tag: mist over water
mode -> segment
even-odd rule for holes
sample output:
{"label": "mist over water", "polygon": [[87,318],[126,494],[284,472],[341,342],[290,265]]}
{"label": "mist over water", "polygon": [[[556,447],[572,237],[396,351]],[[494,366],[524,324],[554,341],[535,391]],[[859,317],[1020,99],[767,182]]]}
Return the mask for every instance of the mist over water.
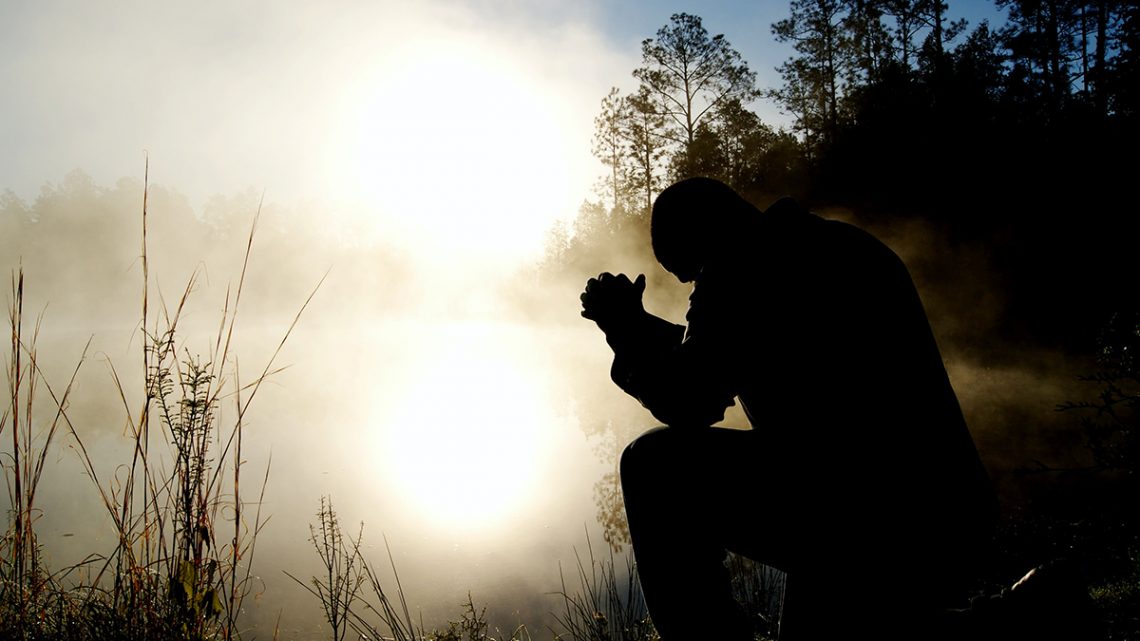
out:
{"label": "mist over water", "polygon": [[[599,96],[634,65],[633,49],[614,50],[583,22],[590,8],[536,21],[499,8],[495,21],[453,3],[358,3],[281,13],[256,4],[208,15],[169,8],[111,12],[46,2],[40,12],[20,9],[0,32],[0,73],[16,90],[0,100],[8,119],[0,138],[30,152],[0,158],[0,268],[25,272],[25,315],[39,318],[38,361],[53,388],[64,387],[88,340],[92,341],[67,408],[106,488],[122,481],[131,454],[127,414],[142,407],[142,149],[151,152],[147,228],[150,316],[175,308],[193,278],[179,325],[193,356],[210,353],[224,309],[233,309],[249,230],[260,208],[235,326],[236,377],[248,382],[261,374],[307,298],[314,293],[244,421],[243,497],[254,502],[267,477],[254,568],[259,586],[246,602],[246,622],[260,638],[324,638],[327,634],[318,602],[283,573],[306,579],[320,568],[308,538],[323,496],[331,497],[345,532],[354,536],[362,521],[365,553],[391,589],[388,545],[410,605],[430,628],[457,617],[468,594],[503,631],[525,623],[536,640],[546,638],[559,602],[559,567],[569,570],[588,542],[604,555],[594,484],[613,470],[619,449],[655,420],[609,381],[610,352],[600,332],[578,314],[583,279],[603,270],[647,274],[646,308],[680,323],[689,291],[647,260],[645,246],[612,252],[561,276],[539,273],[544,232],[556,218],[568,218],[595,178],[588,145]],[[1006,293],[984,243],[946,243],[943,231],[918,222],[866,225],[902,256],[914,275],[975,440],[1004,497],[1031,495],[1034,486],[1016,471],[1038,461],[1059,466],[1084,464],[1072,417],[1054,412],[1054,405],[1087,393],[1074,377],[1092,369],[1086,356],[996,338]],[[37,531],[49,568],[62,568],[115,548],[114,528],[69,436],[60,434],[52,448],[39,493]],[[16,65],[17,52],[45,51],[35,65]],[[724,424],[746,427],[738,407]],[[50,419],[50,403],[41,394],[40,420]],[[848,211],[821,211],[823,216],[854,220]],[[232,422],[232,398],[219,409]],[[128,391],[125,407],[113,377]]]}
{"label": "mist over water", "polygon": [[[612,468],[622,445],[655,422],[608,380],[610,350],[593,324],[578,317],[580,277],[542,277],[530,258],[476,262],[473,254],[437,255],[421,246],[388,244],[383,237],[348,233],[311,214],[270,205],[257,221],[234,336],[238,372],[247,381],[261,373],[308,296],[316,291],[273,366],[286,368],[271,375],[244,420],[244,496],[252,501],[268,466],[262,514],[268,521],[258,538],[254,570],[263,588],[247,604],[248,623],[261,631],[280,626],[284,638],[319,638],[323,623],[317,601],[283,573],[306,578],[319,569],[308,537],[322,496],[331,496],[343,528],[354,536],[361,521],[369,562],[386,569],[388,544],[409,602],[430,626],[458,617],[468,593],[504,631],[522,623],[541,638],[558,607],[559,569],[573,568],[575,549],[604,552],[594,486]],[[74,173],[24,209],[22,222],[11,224],[17,208],[10,203],[2,213],[13,231],[0,245],[6,263],[25,272],[25,310],[43,311],[37,356],[52,386],[63,386],[88,338],[93,342],[67,409],[106,486],[122,479],[130,453],[126,414],[112,379],[112,367],[128,391],[128,405],[137,413],[141,386],[141,183],[127,179],[108,189]],[[905,259],[915,276],[972,432],[994,479],[1007,497],[1033,491],[1015,471],[1039,460],[1057,465],[1082,462],[1071,419],[1053,411],[1054,405],[1083,393],[1073,379],[1086,363],[1078,357],[998,342],[991,335],[1002,301],[1000,284],[989,277],[984,247],[944,247],[936,230],[913,226],[872,228]],[[229,291],[231,307],[258,198],[249,194],[213,199],[213,208],[199,214],[173,189],[155,186],[148,195],[148,266],[152,280],[150,306],[173,311],[192,275],[195,279],[178,325],[194,351],[209,353]],[[68,437],[60,438],[44,475],[37,528],[49,565],[61,568],[114,548],[114,531]],[[650,265],[646,309],[679,322],[683,317],[688,289]],[[612,271],[647,271],[645,253],[604,257]],[[724,423],[746,427],[738,407]]]}
{"label": "mist over water", "polygon": [[[577,323],[546,326],[523,322],[495,283],[519,277],[494,267],[447,275],[413,259],[396,260],[383,245],[351,248],[327,236],[298,234],[274,224],[271,212],[264,212],[255,236],[234,337],[240,374],[246,381],[259,374],[311,290],[328,273],[274,366],[288,368],[271,376],[245,418],[243,456],[246,500],[272,458],[262,511],[271,519],[259,537],[255,570],[266,585],[249,614],[260,629],[271,629],[280,614],[283,632],[318,635],[321,621],[317,602],[281,573],[307,577],[317,568],[308,530],[324,495],[331,496],[344,529],[354,535],[362,520],[371,563],[386,567],[386,537],[410,601],[429,624],[456,617],[468,591],[503,626],[524,622],[541,631],[555,605],[559,560],[570,561],[590,529],[598,540],[590,492],[600,466],[565,394],[569,372],[559,362],[568,342],[606,371],[605,343],[583,340],[589,328]],[[5,239],[4,258],[22,263],[26,278],[26,309],[45,309],[38,354],[52,385],[61,386],[89,335],[95,337],[68,410],[106,485],[121,476],[130,454],[125,412],[109,373],[112,365],[129,392],[140,390],[141,231],[124,222],[116,253],[66,229],[82,229],[89,210],[81,207],[28,227],[18,244]],[[180,320],[181,332],[205,354],[215,338],[227,288],[236,288],[244,237],[202,229],[192,217],[173,227],[160,189],[151,193],[148,257],[155,283],[150,304],[173,308],[192,270],[200,273]],[[116,539],[93,484],[82,476],[78,455],[63,444],[51,458],[41,493],[40,537],[53,567],[64,567],[93,552],[109,553]],[[36,238],[38,225],[59,225],[51,240]],[[142,192],[137,192],[122,218],[136,218]],[[210,240],[201,244],[188,241],[197,231]]]}

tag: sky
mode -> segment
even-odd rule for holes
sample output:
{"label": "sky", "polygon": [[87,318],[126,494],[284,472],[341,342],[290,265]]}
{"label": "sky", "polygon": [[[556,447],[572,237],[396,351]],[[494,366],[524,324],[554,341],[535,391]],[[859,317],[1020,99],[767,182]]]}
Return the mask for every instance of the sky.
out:
{"label": "sky", "polygon": [[[146,2],[5,2],[0,3],[0,149],[0,187],[32,200],[42,185],[78,167],[106,185],[123,176],[142,177],[144,153],[150,155],[153,180],[186,193],[197,208],[210,196],[252,188],[277,203],[334,202],[338,208],[388,216],[384,233],[419,233],[430,227],[433,241],[469,245],[473,234],[512,256],[538,245],[552,218],[571,216],[602,170],[588,152],[594,114],[611,85],[631,90],[641,40],[654,34],[674,12],[697,12],[711,34],[723,33],[757,73],[759,87],[778,86],[776,68],[791,52],[771,38],[770,25],[786,15],[783,2],[702,2],[698,8],[671,0],[560,3],[548,0],[269,2],[150,3]],[[951,17],[966,16],[973,22],[995,15],[988,2],[951,2]],[[759,102],[755,109],[770,123],[786,126],[788,120],[773,103]],[[471,214],[481,214],[491,225],[473,225]],[[492,231],[512,240],[491,243]]]}
{"label": "sky", "polygon": [[[648,420],[607,382],[609,350],[587,323],[550,330],[519,322],[502,291],[519,266],[537,258],[552,221],[573,216],[603,170],[589,152],[594,115],[611,86],[632,90],[642,42],[678,12],[698,13],[711,34],[723,33],[756,72],[761,88],[779,84],[775,68],[792,52],[772,39],[769,26],[787,13],[784,2],[733,2],[498,0],[271,1],[170,3],[0,0],[0,192],[8,189],[27,202],[77,168],[108,190],[126,176],[140,184],[147,161],[150,183],[182,194],[192,214],[202,216],[214,195],[251,194],[269,205],[262,223],[316,236],[336,229],[335,239],[271,248],[253,262],[253,329],[243,335],[253,354],[264,361],[296,308],[327,269],[327,279],[282,359],[290,368],[265,393],[263,414],[251,419],[251,461],[275,460],[267,508],[276,520],[263,549],[268,572],[305,566],[306,538],[320,494],[335,493],[348,522],[366,518],[392,536],[402,563],[438,584],[439,598],[454,603],[468,590],[542,602],[593,514],[592,483],[607,467],[567,406],[560,370],[574,369],[595,379],[605,403],[627,401],[615,417]],[[75,234],[66,246],[116,247],[110,274],[98,283],[82,282],[87,258],[46,251],[38,256],[0,255],[0,268],[23,261],[36,296],[51,301],[44,341],[55,346],[77,337],[50,334],[59,325],[98,333],[95,348],[110,363],[138,344],[134,326],[112,308],[136,310],[137,237],[99,240],[93,212],[77,212],[56,234]],[[162,229],[158,217],[180,205],[155,196],[155,265],[169,293],[196,262],[209,263],[196,294],[207,302],[191,324],[207,332],[228,283],[214,257],[181,256],[177,228]],[[45,516],[44,529],[71,542],[78,499],[68,492],[75,477],[53,475],[43,503],[73,506]],[[949,13],[976,21],[994,15],[985,2],[958,0]],[[97,367],[82,389],[87,398],[108,394],[105,370]],[[778,126],[788,121],[773,104],[754,105],[763,119]],[[92,447],[112,460],[114,429]],[[161,265],[163,255],[185,258],[182,265]],[[273,589],[296,600],[276,575]],[[571,321],[576,321],[576,292],[569,292]]]}

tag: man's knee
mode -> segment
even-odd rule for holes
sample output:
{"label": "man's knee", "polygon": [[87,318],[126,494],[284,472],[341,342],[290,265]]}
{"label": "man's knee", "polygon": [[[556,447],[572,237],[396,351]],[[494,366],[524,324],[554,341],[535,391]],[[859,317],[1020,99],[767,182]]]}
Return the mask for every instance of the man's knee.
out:
{"label": "man's knee", "polygon": [[645,475],[671,467],[669,462],[676,457],[679,449],[679,438],[681,430],[665,427],[654,427],[636,438],[623,450],[620,460],[620,471],[623,483],[632,478],[643,478]]}

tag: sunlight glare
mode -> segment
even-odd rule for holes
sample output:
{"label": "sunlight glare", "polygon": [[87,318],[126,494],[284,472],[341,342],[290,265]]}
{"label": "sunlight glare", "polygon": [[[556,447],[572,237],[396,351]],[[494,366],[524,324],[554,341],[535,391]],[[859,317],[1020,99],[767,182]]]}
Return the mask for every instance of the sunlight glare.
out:
{"label": "sunlight glare", "polygon": [[424,366],[410,379],[400,407],[395,410],[383,431],[387,436],[383,445],[388,472],[403,502],[437,524],[469,529],[491,526],[530,500],[540,460],[544,426],[552,422],[544,409],[538,382],[522,368],[520,360],[489,339],[489,333],[468,327],[456,332],[441,331],[437,351],[424,357]]}
{"label": "sunlight glare", "polygon": [[475,252],[493,256],[507,254],[511,259],[540,252],[545,232],[554,218],[566,214],[557,209],[577,200],[567,177],[572,150],[554,93],[544,88],[544,82],[505,53],[490,50],[484,45],[440,39],[401,53],[387,64],[361,101],[342,169],[363,199],[378,208],[382,218],[430,251]]}

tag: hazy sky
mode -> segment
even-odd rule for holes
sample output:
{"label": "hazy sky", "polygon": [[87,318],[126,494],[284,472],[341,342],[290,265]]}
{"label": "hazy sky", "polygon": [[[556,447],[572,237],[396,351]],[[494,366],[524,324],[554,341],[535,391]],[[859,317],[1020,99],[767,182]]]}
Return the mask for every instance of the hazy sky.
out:
{"label": "hazy sky", "polygon": [[[334,268],[281,360],[291,366],[257,409],[249,448],[275,452],[267,509],[276,519],[266,542],[265,573],[277,577],[308,551],[306,527],[323,493],[336,494],[347,524],[366,516],[405,552],[418,543],[431,550],[418,564],[451,604],[469,588],[489,602],[491,589],[540,600],[538,611],[545,614],[561,556],[567,560],[593,510],[590,488],[602,469],[563,398],[567,371],[598,385],[603,404],[622,404],[615,423],[641,411],[607,381],[609,350],[591,325],[577,318],[577,291],[551,292],[540,304],[567,306],[557,328],[521,327],[478,267],[514,265],[538,253],[552,219],[572,216],[602,171],[589,152],[595,114],[611,85],[631,90],[641,44],[676,12],[698,13],[711,34],[724,33],[768,87],[779,84],[775,69],[791,52],[773,42],[769,25],[787,15],[787,2],[540,0],[286,2],[0,1],[0,186],[31,202],[42,187],[79,168],[107,188],[124,176],[141,179],[146,152],[152,181],[185,193],[198,213],[211,195],[264,190],[267,201],[377,236],[393,254],[380,258],[356,247],[306,256],[294,245],[254,255],[253,306],[272,298],[287,310],[270,333],[255,325],[242,341],[269,354],[283,324],[327,267]],[[54,233],[76,235],[59,255],[46,251],[24,262],[42,297],[53,301],[46,328],[72,323],[98,335],[96,347],[114,358],[124,346],[137,347],[134,314],[139,279],[133,205],[120,256],[106,257],[110,274],[99,283],[73,283],[61,263],[96,264],[96,258],[69,255],[74,247],[119,247],[117,238],[98,245],[79,211]],[[89,312],[62,318],[77,290],[107,291],[125,289],[112,330],[96,327]],[[394,255],[421,253],[453,262],[397,272],[388,269]],[[70,542],[77,507],[49,514],[44,531]],[[286,581],[267,598],[268,622],[289,598],[316,606]],[[227,282],[217,265],[197,296],[217,308]],[[988,2],[951,2],[951,16],[992,17]],[[70,493],[75,476],[56,475],[57,501],[82,501]],[[95,398],[108,380],[97,366],[86,389]],[[786,123],[773,104],[755,107],[769,123]],[[179,277],[192,269],[194,258],[165,272]],[[152,242],[180,243],[176,229]],[[19,257],[0,254],[0,267],[11,268]],[[62,281],[49,290],[50,268]]]}
{"label": "hazy sky", "polygon": [[[185,192],[198,207],[208,195],[254,188],[278,203],[315,202],[388,213],[390,226],[432,229],[433,239],[463,243],[500,236],[490,249],[513,254],[537,245],[553,216],[571,216],[601,171],[588,149],[598,102],[612,84],[632,89],[631,71],[639,61],[639,43],[681,10],[700,14],[711,33],[723,33],[758,73],[761,87],[779,84],[774,69],[790,52],[772,41],[770,25],[788,12],[785,2],[702,2],[698,7],[672,1],[588,1],[569,3],[544,0],[273,2],[4,2],[0,6],[0,186],[32,200],[42,185],[78,167],[106,185],[123,176],[141,177],[144,149],[151,155],[153,180]],[[986,16],[988,2],[952,2],[952,15]],[[773,104],[755,105],[769,122],[787,122]]]}

